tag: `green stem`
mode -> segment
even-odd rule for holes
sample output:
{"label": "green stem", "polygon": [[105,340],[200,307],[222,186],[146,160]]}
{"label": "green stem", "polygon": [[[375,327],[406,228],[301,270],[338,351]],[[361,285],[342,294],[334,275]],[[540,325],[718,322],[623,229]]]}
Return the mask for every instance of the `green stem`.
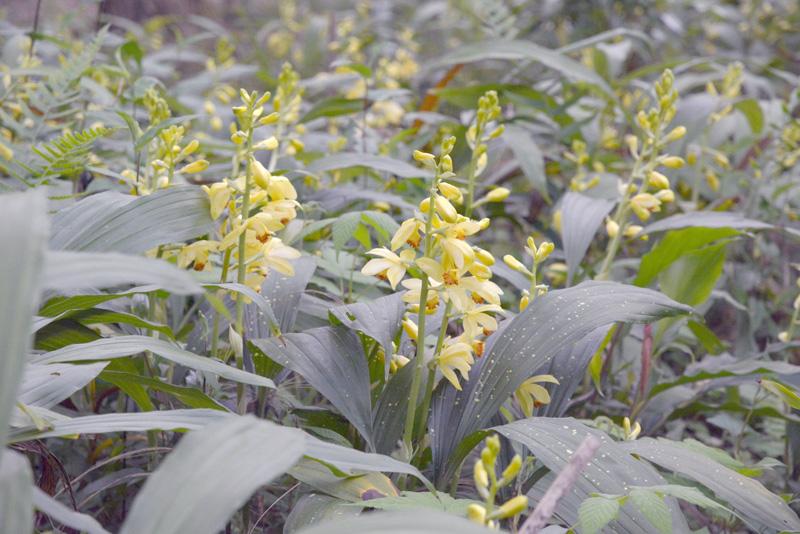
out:
{"label": "green stem", "polygon": [[[435,377],[435,366],[431,365],[428,370],[428,374],[425,392],[421,409],[421,416],[425,418],[430,408],[431,403]],[[434,351],[434,359],[440,354],[443,344],[449,322],[452,303],[448,301],[443,314],[439,333]],[[421,438],[425,430],[425,425],[421,424],[418,438]]]}
{"label": "green stem", "polygon": [[[417,404],[421,387],[422,378],[425,365],[424,357],[425,345],[425,333],[426,315],[429,286],[428,277],[424,274],[421,284],[418,315],[419,319],[416,347],[415,366],[409,397],[409,402],[405,422],[403,441],[407,451],[412,451],[412,444],[414,433],[414,427]],[[439,180],[439,171],[434,179],[429,194],[429,203],[425,229],[424,246],[424,257],[430,257],[432,245],[431,237],[434,212],[434,204],[433,200]]]}
{"label": "green stem", "polygon": [[[211,343],[211,354],[213,357],[217,357],[219,332],[220,326],[220,314],[215,312],[213,321]],[[231,252],[232,248],[229,248],[224,251],[222,269],[220,277],[220,283],[226,283],[227,281]]]}
{"label": "green stem", "polygon": [[[249,214],[250,204],[250,195],[252,183],[252,172],[250,162],[253,151],[253,126],[249,125],[244,159],[245,165],[245,186],[242,203],[241,214],[241,224],[246,225]],[[238,247],[237,283],[244,284],[246,280],[246,229],[239,235]],[[236,331],[244,338],[243,324],[244,310],[244,296],[238,292],[236,299]],[[244,413],[247,407],[243,405],[244,391],[244,385],[240,383],[237,387],[237,403],[240,413]],[[236,353],[237,368],[244,369],[243,354]]]}
{"label": "green stem", "polygon": [[477,158],[477,148],[481,146],[482,127],[476,126],[476,134],[475,138],[476,146],[476,150],[473,151],[468,169],[467,180],[467,196],[464,214],[467,217],[471,217],[474,206],[475,170],[476,172]]}

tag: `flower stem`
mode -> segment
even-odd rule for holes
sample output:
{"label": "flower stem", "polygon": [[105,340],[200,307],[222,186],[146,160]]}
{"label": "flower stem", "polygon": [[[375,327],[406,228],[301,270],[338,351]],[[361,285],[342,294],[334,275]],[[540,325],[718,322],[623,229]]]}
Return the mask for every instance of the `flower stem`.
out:
{"label": "flower stem", "polygon": [[[428,371],[428,378],[426,385],[425,393],[421,407],[421,413],[424,418],[429,411],[432,398],[435,376],[435,366],[431,365]],[[452,303],[448,301],[443,314],[438,337],[434,352],[434,359],[438,356],[441,351],[449,322]],[[421,424],[419,438],[423,435],[425,426]]]}
{"label": "flower stem", "polygon": [[[423,275],[420,291],[418,318],[418,332],[416,344],[415,368],[410,391],[408,409],[406,415],[403,438],[403,442],[407,451],[411,451],[414,432],[415,417],[425,363],[425,336],[426,316],[429,284],[427,275]],[[433,180],[429,194],[429,202],[426,220],[424,243],[424,257],[430,257],[432,245],[431,235],[434,212],[434,197],[439,180],[439,174],[437,170],[437,175]]]}
{"label": "flower stem", "polygon": [[[243,196],[241,212],[241,224],[246,225],[249,214],[250,204],[250,195],[252,183],[252,172],[250,162],[253,151],[253,127],[251,124],[248,130],[244,160],[245,168],[245,186]],[[244,285],[246,278],[246,241],[247,233],[246,229],[239,235],[238,248],[237,282]],[[244,295],[238,293],[236,299],[236,331],[244,338],[243,324],[244,308]],[[237,403],[240,413],[244,413],[246,408],[243,404],[244,390],[244,385],[240,383],[237,387]],[[237,368],[244,369],[243,354],[236,353]]]}

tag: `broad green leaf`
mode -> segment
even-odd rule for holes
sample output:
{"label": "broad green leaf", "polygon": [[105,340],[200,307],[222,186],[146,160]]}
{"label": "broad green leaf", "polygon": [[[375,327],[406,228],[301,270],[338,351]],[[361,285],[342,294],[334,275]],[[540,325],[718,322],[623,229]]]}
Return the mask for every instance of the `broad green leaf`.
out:
{"label": "broad green leaf", "polygon": [[303,529],[325,522],[359,516],[361,509],[339,499],[325,495],[311,493],[303,496],[294,504],[285,522],[283,529],[284,534],[294,534]]}
{"label": "broad green leaf", "polygon": [[383,348],[387,365],[393,352],[392,341],[399,330],[405,309],[401,293],[394,293],[377,299],[334,307],[329,310],[329,314],[339,323],[355,331],[361,332],[375,341]]}
{"label": "broad green leaf", "polygon": [[5,534],[28,534],[32,532],[34,515],[33,511],[32,494],[34,486],[31,468],[27,458],[18,452],[5,448],[0,448],[0,530]]}
{"label": "broad green leaf", "polygon": [[615,202],[606,199],[596,198],[573,192],[569,192],[564,195],[561,204],[562,236],[565,255],[568,268],[568,286],[571,282],[580,265],[602,222],[614,206]]}
{"label": "broad green leaf", "polygon": [[364,99],[350,99],[342,97],[333,97],[316,103],[302,118],[299,122],[304,123],[322,117],[333,117],[363,112],[365,108],[365,103]]}
{"label": "broad green leaf", "polygon": [[663,238],[646,254],[642,258],[637,276],[634,282],[635,285],[643,287],[647,286],[666,268],[685,254],[705,247],[717,241],[727,240],[741,234],[736,229],[724,227],[712,228],[689,227],[683,229],[667,232]]}
{"label": "broad green leaf", "polygon": [[119,534],[135,534],[149,532],[162,534],[203,533],[214,534],[223,529],[227,521],[257,489],[283,473],[298,461],[304,452],[305,436],[301,431],[276,425],[250,416],[228,418],[187,434],[147,480],[135,498]]}
{"label": "broad green leaf", "polygon": [[574,81],[585,82],[596,86],[607,95],[613,95],[611,87],[596,73],[565,55],[553,50],[542,47],[528,41],[512,40],[495,40],[471,43],[463,46],[433,62],[429,67],[430,69],[461,63],[470,63],[490,59],[497,59],[514,61],[525,60],[531,60],[541,63]]}
{"label": "broad green leaf", "polygon": [[744,115],[747,120],[753,134],[759,134],[762,132],[764,125],[764,114],[758,101],[753,98],[749,98],[735,102],[734,107]]}
{"label": "broad green leaf", "polygon": [[291,476],[316,490],[346,502],[359,503],[370,498],[377,498],[397,495],[398,491],[391,480],[386,476],[378,472],[363,472],[353,475],[343,472],[339,472],[335,466],[311,459],[302,459],[288,472]]}
{"label": "broad green leaf", "polygon": [[339,153],[329,155],[314,161],[307,166],[307,171],[313,173],[319,173],[332,170],[354,167],[365,167],[395,175],[402,178],[425,177],[431,177],[431,172],[402,161],[385,156],[361,153]]}
{"label": "broad green leaf", "polygon": [[[709,498],[698,489],[693,487],[677,485],[671,485],[667,485],[651,486],[646,488],[647,491],[653,491],[664,495],[668,495],[673,497],[704,508],[713,509],[730,512],[726,507]],[[642,490],[637,488],[634,492]]]}
{"label": "broad green leaf", "polygon": [[50,248],[56,250],[107,252],[141,253],[163,244],[180,242],[206,234],[213,228],[213,222],[210,217],[210,208],[207,194],[200,187],[188,186],[175,186],[146,196],[138,197],[111,192],[105,192],[90,196],[56,213],[52,218],[53,233],[50,239]]}
{"label": "broad green leaf", "polygon": [[51,251],[45,255],[42,283],[44,289],[63,293],[133,285],[153,285],[176,294],[195,294],[202,293],[202,288],[188,273],[163,260],[115,253]]}
{"label": "broad green leaf", "polygon": [[229,410],[213,399],[208,396],[199,389],[195,387],[180,386],[168,383],[158,379],[142,376],[138,374],[119,371],[106,370],[99,375],[99,379],[117,386],[127,392],[126,385],[136,385],[145,387],[152,390],[159,391],[172,395],[189,408],[205,408],[225,411]]}
{"label": "broad green leaf", "polygon": [[632,490],[629,495],[630,499],[634,505],[648,520],[653,525],[663,534],[670,534],[673,532],[672,525],[672,516],[670,511],[662,496],[658,495],[652,488],[640,488]]}
{"label": "broad green leaf", "polygon": [[[574,486],[558,503],[555,514],[571,525],[578,522],[578,510],[582,502],[594,494],[627,495],[631,485],[649,486],[666,484],[665,479],[648,463],[636,459],[604,433],[570,418],[534,417],[493,428],[500,434],[527,447],[536,458],[553,473],[534,485],[528,495],[535,501],[541,498],[556,474],[565,467],[582,441],[589,435],[596,437],[601,445],[594,457],[582,471]],[[658,532],[657,528],[644,518],[630,502],[626,502],[611,526],[614,532],[637,534]],[[686,532],[688,527],[676,501],[669,498],[666,502],[676,532]]]}
{"label": "broad green leaf", "polygon": [[800,367],[786,362],[751,358],[747,359],[738,359],[726,353],[712,358],[706,358],[696,363],[690,364],[679,378],[673,381],[656,384],[651,391],[651,397],[670,388],[695,382],[707,381],[712,379],[755,374],[767,374],[792,375],[800,373]]}
{"label": "broad green leaf", "polygon": [[571,288],[552,292],[536,300],[487,341],[487,354],[476,362],[461,392],[442,382],[433,396],[432,425],[435,430],[432,441],[434,469],[438,481],[450,480],[456,466],[462,460],[451,455],[460,441],[474,432],[485,428],[505,400],[511,396],[521,383],[550,361],[561,350],[583,339],[596,329],[617,322],[645,322],[672,315],[687,312],[691,309],[657,292],[610,282],[585,282]]}
{"label": "broad green leaf", "polygon": [[544,158],[540,149],[533,139],[531,133],[522,127],[511,125],[506,125],[503,139],[512,151],[524,174],[530,182],[532,186],[542,194],[544,198],[549,200],[549,194],[547,188],[547,180],[544,167]]}
{"label": "broad green leaf", "polygon": [[385,472],[409,474],[417,478],[432,491],[433,487],[416,467],[386,455],[381,454],[369,453],[320,440],[309,436],[307,440],[306,451],[307,456],[335,466],[340,470],[349,474],[360,472]]}
{"label": "broad green leaf", "polygon": [[610,498],[599,496],[587,498],[580,506],[578,513],[581,532],[587,534],[595,534],[603,529],[613,520],[617,517],[620,509],[620,501],[616,498]]}
{"label": "broad green leaf", "polygon": [[800,519],[781,498],[767,490],[761,483],[713,461],[707,456],[689,449],[681,444],[662,438],[642,438],[637,440],[621,443],[620,446],[629,452],[638,455],[663,468],[676,472],[705,486],[715,493],[717,497],[727,502],[749,524],[777,530],[800,530]]}
{"label": "broad green leaf", "polygon": [[33,505],[40,512],[63,525],[88,534],[110,534],[96,519],[89,515],[78,512],[68,507],[37,487],[33,487]]}
{"label": "broad green leaf", "polygon": [[693,306],[703,303],[710,295],[722,273],[724,265],[726,245],[724,244],[714,245],[698,250],[687,252],[659,273],[658,278],[660,287],[663,293],[680,302]]}
{"label": "broad green leaf", "polygon": [[32,317],[39,298],[40,277],[48,231],[48,223],[46,215],[46,200],[42,191],[34,191],[22,194],[9,194],[0,196],[0,264],[0,448],[4,446],[6,433],[23,370],[25,354],[30,349]]}
{"label": "broad green leaf", "polygon": [[203,357],[184,350],[169,342],[145,336],[132,335],[105,338],[89,343],[68,346],[58,350],[34,356],[29,360],[33,363],[63,363],[70,362],[114,359],[138,354],[145,351],[149,351],[175,363],[197,370],[214,374],[227,379],[245,384],[270,388],[275,388],[274,383],[268,379],[227,365],[219,361],[207,357]]}
{"label": "broad green leaf", "polygon": [[785,403],[792,408],[800,410],[800,396],[796,390],[775,380],[763,379],[760,380],[760,384],[763,388],[777,396]]}
{"label": "broad green leaf", "polygon": [[741,213],[709,211],[696,211],[671,216],[648,225],[642,230],[641,234],[650,234],[669,230],[673,230],[690,227],[715,228],[726,228],[759,230],[772,229],[772,225],[759,221],[747,218]]}
{"label": "broad green leaf", "polygon": [[25,369],[17,396],[17,400],[23,404],[48,408],[54,406],[81,389],[101,373],[106,366],[107,362],[82,365],[66,364],[58,364],[42,365],[28,364]]}
{"label": "broad green leaf", "polygon": [[337,408],[356,428],[367,441],[372,444],[372,423],[369,374],[361,342],[356,334],[344,326],[315,328],[301,333],[284,334],[280,337],[252,340],[252,344],[277,363],[299,374]]}
{"label": "broad green leaf", "polygon": [[63,420],[54,422],[51,428],[41,431],[34,429],[20,429],[12,432],[9,439],[13,443],[53,437],[64,437],[82,434],[102,434],[116,432],[145,432],[151,430],[189,430],[201,428],[220,419],[233,416],[227,413],[218,410],[198,409],[187,409],[183,410],[166,410],[146,412],[114,413],[86,416]]}
{"label": "broad green leaf", "polygon": [[473,522],[446,513],[430,511],[418,511],[412,514],[405,512],[381,512],[366,514],[353,518],[322,523],[308,529],[302,530],[300,534],[407,534],[412,532],[416,534],[452,534],[456,531],[460,534],[487,534],[497,531],[490,530]]}
{"label": "broad green leaf", "polygon": [[[406,365],[388,379],[375,407],[373,425],[376,451],[385,454],[390,454],[396,449],[404,431],[404,422],[408,407],[408,395],[414,375],[414,365]],[[423,383],[421,387],[425,387],[428,378],[423,375]]]}
{"label": "broad green leaf", "polygon": [[436,494],[429,492],[417,492],[405,491],[396,496],[371,499],[362,505],[366,507],[383,510],[407,510],[430,509],[446,512],[462,517],[466,516],[466,510],[468,506],[477,501],[466,499],[455,499],[442,491]]}

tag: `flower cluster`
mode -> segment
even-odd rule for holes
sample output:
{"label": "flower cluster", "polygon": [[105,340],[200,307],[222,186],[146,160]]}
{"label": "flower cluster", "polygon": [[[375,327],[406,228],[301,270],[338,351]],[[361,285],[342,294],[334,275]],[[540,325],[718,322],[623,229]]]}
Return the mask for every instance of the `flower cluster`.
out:
{"label": "flower cluster", "polygon": [[[464,195],[462,189],[444,180],[454,177],[452,160],[450,155],[456,140],[451,137],[443,140],[440,157],[419,150],[413,154],[416,160],[436,173],[429,195],[419,204],[419,213],[402,223],[392,238],[389,248],[376,248],[368,252],[373,258],[364,265],[362,272],[388,280],[394,289],[400,284],[407,290],[403,297],[412,313],[431,314],[436,311],[441,303],[445,304],[443,325],[434,353],[434,360],[443,376],[458,390],[461,386],[456,371],[466,380],[475,355],[481,356],[483,348],[483,337],[498,327],[493,314],[500,311],[500,288],[491,281],[493,258],[489,252],[468,243],[467,239],[489,226],[489,219],[475,220],[459,213],[455,206],[463,203]],[[417,337],[417,327],[409,317],[405,319],[406,332],[419,344],[425,345],[424,336]],[[445,335],[449,317],[460,319],[460,334],[454,337]],[[410,272],[414,278],[403,279]]]}
{"label": "flower cluster", "polygon": [[231,139],[240,149],[237,159],[244,162],[244,173],[233,179],[228,179],[203,187],[209,196],[212,218],[216,220],[222,215],[227,214],[220,227],[222,237],[220,241],[198,241],[183,248],[178,258],[179,266],[192,266],[197,270],[204,270],[210,252],[225,252],[222,269],[225,281],[230,259],[236,259],[246,274],[240,282],[259,292],[263,280],[272,269],[287,275],[294,274],[290,260],[299,257],[299,252],[285,244],[274,234],[296,217],[297,193],[288,178],[272,174],[256,157],[258,151],[275,151],[279,144],[273,135],[256,142],[253,137],[257,128],[273,124],[281,119],[278,111],[264,115],[264,106],[271,96],[268,92],[260,96],[254,92],[249,94],[241,90],[242,105],[233,108],[239,127],[233,133]]}
{"label": "flower cluster", "polygon": [[[120,173],[125,183],[131,185],[131,194],[142,195],[147,195],[159,189],[165,188],[172,184],[176,173],[184,175],[199,173],[207,169],[210,164],[206,159],[200,158],[187,163],[187,159],[198,150],[200,143],[195,139],[185,144],[184,140],[186,129],[185,125],[172,125],[161,130],[150,143],[150,157],[149,164],[138,172],[131,169],[126,169]],[[148,112],[151,128],[171,118],[171,112],[167,102],[154,87],[145,92],[143,103]]]}
{"label": "flower cluster", "polygon": [[601,277],[606,276],[612,260],[618,249],[621,237],[636,237],[641,230],[641,226],[632,223],[629,219],[631,212],[637,216],[640,221],[647,221],[653,213],[659,212],[663,204],[674,202],[675,196],[668,177],[660,171],[667,169],[679,169],[685,165],[684,158],[666,153],[668,145],[683,138],[687,129],[683,126],[670,127],[671,123],[676,114],[678,93],[674,86],[674,74],[667,68],[655,85],[656,104],[648,110],[640,110],[636,117],[636,122],[641,132],[641,136],[627,135],[625,140],[634,163],[628,182],[620,184],[621,199],[613,218],[606,219],[606,232],[612,238],[601,273]]}
{"label": "flower cluster", "polygon": [[485,500],[483,504],[474,503],[469,505],[467,509],[467,517],[472,521],[490,528],[498,528],[497,520],[511,518],[527,510],[528,504],[528,498],[522,494],[513,497],[496,508],[495,499],[499,490],[513,482],[522,468],[523,460],[519,455],[515,455],[498,479],[496,468],[497,459],[501,450],[500,440],[496,434],[487,438],[479,459],[474,463],[473,476],[476,489],[480,497]]}
{"label": "flower cluster", "polygon": [[527,239],[527,244],[525,250],[532,261],[532,266],[529,270],[520,260],[509,254],[505,255],[503,259],[506,264],[512,269],[521,273],[529,279],[530,283],[530,289],[523,292],[520,302],[520,311],[525,310],[530,302],[538,296],[546,293],[548,289],[547,285],[538,283],[537,273],[539,265],[547,259],[554,249],[554,244],[551,242],[543,242],[537,247],[533,235]]}

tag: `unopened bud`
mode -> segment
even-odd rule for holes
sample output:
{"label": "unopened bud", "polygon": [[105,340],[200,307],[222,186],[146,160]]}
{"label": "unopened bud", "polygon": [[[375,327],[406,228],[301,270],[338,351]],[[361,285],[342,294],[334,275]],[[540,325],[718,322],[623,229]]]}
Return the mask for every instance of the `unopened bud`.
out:
{"label": "unopened bud", "polygon": [[668,133],[664,140],[665,143],[670,143],[678,140],[684,137],[687,131],[684,126],[678,126]]}
{"label": "unopened bud", "polygon": [[486,194],[486,197],[489,202],[501,202],[505,200],[510,194],[510,190],[504,187],[498,187],[493,189]]}
{"label": "unopened bud", "polygon": [[197,160],[183,167],[178,171],[179,173],[192,174],[204,171],[209,167],[209,161],[200,159],[202,160]]}
{"label": "unopened bud", "polygon": [[503,261],[505,262],[507,266],[514,270],[525,274],[529,274],[528,269],[518,260],[513,256],[508,254],[503,257]]}
{"label": "unopened bud", "polygon": [[493,518],[502,519],[510,518],[527,510],[528,504],[528,497],[523,495],[518,495],[505,503],[501,506],[492,514]]}

